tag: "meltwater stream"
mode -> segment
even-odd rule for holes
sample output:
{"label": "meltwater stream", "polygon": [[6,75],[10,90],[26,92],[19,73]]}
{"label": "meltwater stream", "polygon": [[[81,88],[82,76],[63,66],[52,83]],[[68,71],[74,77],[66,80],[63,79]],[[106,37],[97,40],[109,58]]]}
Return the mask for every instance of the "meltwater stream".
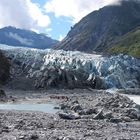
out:
{"label": "meltwater stream", "polygon": [[44,104],[30,103],[26,103],[22,102],[24,103],[19,103],[15,104],[11,103],[0,104],[0,110],[19,110],[23,111],[21,110],[28,111],[40,111],[48,113],[54,113],[58,112],[58,110],[53,108],[57,106],[56,105],[51,103]]}
{"label": "meltwater stream", "polygon": [[140,96],[136,95],[125,95],[128,97],[132,100],[137,104],[140,105]]}
{"label": "meltwater stream", "polygon": [[[122,94],[120,95],[126,96],[132,100],[137,104],[140,105],[140,95],[132,95],[126,94]],[[112,89],[114,88],[106,90],[108,92],[112,94],[116,94],[117,93],[117,89]]]}

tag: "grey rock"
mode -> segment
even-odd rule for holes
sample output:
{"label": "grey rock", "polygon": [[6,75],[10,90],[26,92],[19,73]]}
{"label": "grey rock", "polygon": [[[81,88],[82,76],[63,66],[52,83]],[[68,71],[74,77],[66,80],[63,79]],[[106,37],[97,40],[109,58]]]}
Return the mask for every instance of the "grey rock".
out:
{"label": "grey rock", "polygon": [[117,108],[115,109],[120,108],[129,108],[133,106],[134,104],[134,102],[127,97],[117,94],[118,95],[116,95],[112,97],[107,98],[99,102],[98,104],[103,106],[107,108]]}
{"label": "grey rock", "polygon": [[72,104],[79,104],[79,101],[78,100],[74,100],[73,102],[72,100]]}
{"label": "grey rock", "polygon": [[90,109],[85,109],[77,112],[81,115],[88,115],[97,114],[98,113],[98,109],[96,108],[88,108]]}
{"label": "grey rock", "polygon": [[82,105],[76,104],[74,105],[69,109],[76,111],[74,112],[76,112],[80,110],[82,110],[84,109],[80,106]]}
{"label": "grey rock", "polygon": [[131,118],[132,119],[138,119],[139,120],[140,113],[139,110],[138,110],[135,108],[131,108],[127,110],[127,116]]}
{"label": "grey rock", "polygon": [[140,113],[137,114],[137,118],[140,122]]}
{"label": "grey rock", "polygon": [[74,138],[70,137],[64,137],[63,140],[76,140]]}
{"label": "grey rock", "polygon": [[36,135],[32,134],[34,135],[31,135],[29,139],[32,140],[38,140],[39,138],[39,136],[35,134]]}
{"label": "grey rock", "polygon": [[24,140],[25,136],[21,135],[23,136],[19,136],[19,138],[20,140]]}
{"label": "grey rock", "polygon": [[60,103],[60,107],[63,111],[64,110],[70,109],[70,106],[66,104],[62,103],[61,105]]}
{"label": "grey rock", "polygon": [[78,113],[74,113],[70,112],[72,113],[60,113],[58,114],[60,118],[65,119],[71,120],[80,119],[80,117]]}
{"label": "grey rock", "polygon": [[100,111],[100,112],[93,117],[93,119],[100,119],[98,120],[103,119],[104,119],[103,110]]}
{"label": "grey rock", "polygon": [[2,132],[4,132],[8,133],[9,131],[9,127],[5,126],[2,128]]}
{"label": "grey rock", "polygon": [[[0,110],[0,139],[5,140],[12,140],[21,138],[21,140],[30,140],[31,138],[36,139],[37,134],[39,140],[62,140],[66,138],[78,140],[107,139],[113,140],[122,139],[129,139],[138,140],[140,135],[140,121],[137,119],[131,119],[128,115],[129,112],[136,110],[135,108],[125,108],[118,107],[116,112],[113,111],[112,108],[104,108],[102,106],[98,106],[97,109],[99,110],[103,108],[103,119],[97,119],[99,120],[93,119],[95,114],[84,115],[80,115],[77,113],[80,117],[80,119],[75,119],[75,117],[73,114],[76,112],[70,110],[69,112],[67,109],[67,113],[63,113],[63,119],[57,114],[51,114],[35,111],[19,111],[11,110],[13,111]],[[93,111],[89,109],[95,109],[95,104],[103,99],[104,103],[108,101],[106,98],[116,98],[114,94],[107,94],[103,91],[99,91],[95,90],[91,91],[78,89],[70,90],[53,90],[45,91],[45,94],[39,93],[34,94],[33,91],[33,96],[28,94],[28,97],[38,98],[44,100],[44,98],[49,97],[48,93],[52,95],[57,92],[57,95],[63,93],[73,93],[68,95],[69,99],[67,102],[63,101],[62,102],[70,106],[73,106],[72,102],[77,98],[79,103],[84,109],[82,110],[90,110],[91,112]],[[2,132],[2,129],[7,129],[3,126],[8,127],[8,131]],[[26,91],[25,91],[21,93],[23,96],[27,95]],[[110,113],[112,113],[112,117],[110,119]],[[17,93],[13,91],[13,93],[14,95]],[[67,117],[72,115],[74,116],[74,117]],[[128,112],[127,114],[127,110],[129,110]],[[35,135],[35,137],[33,136],[31,135]],[[97,99],[100,98],[100,100]]]}
{"label": "grey rock", "polygon": [[112,112],[108,112],[104,114],[104,118],[109,119],[113,118],[113,113]]}
{"label": "grey rock", "polygon": [[120,118],[111,118],[109,121],[113,123],[119,123],[124,121]]}
{"label": "grey rock", "polygon": [[96,108],[90,108],[86,110],[85,111],[87,115],[93,114],[97,114],[98,113],[98,109]]}
{"label": "grey rock", "polygon": [[120,118],[125,122],[131,122],[133,120],[129,117],[125,116]]}

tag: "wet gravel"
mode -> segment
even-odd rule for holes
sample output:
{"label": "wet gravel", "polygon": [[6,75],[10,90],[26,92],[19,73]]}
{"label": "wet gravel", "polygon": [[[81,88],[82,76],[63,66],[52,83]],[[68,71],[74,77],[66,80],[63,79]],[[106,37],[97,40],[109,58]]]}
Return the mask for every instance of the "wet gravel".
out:
{"label": "wet gravel", "polygon": [[[0,140],[140,140],[140,122],[137,115],[137,117],[132,116],[125,111],[131,109],[134,111],[133,109],[138,107],[132,101],[127,98],[123,98],[122,96],[109,94],[102,91],[91,91],[87,90],[82,91],[74,90],[70,90],[65,92],[59,91],[49,94],[45,92],[40,94],[40,93],[34,95],[33,97],[42,100],[46,98],[50,100],[55,100],[62,108],[62,104],[65,105],[63,109],[62,113],[68,111],[80,114],[79,111],[80,108],[73,108],[77,105],[81,106],[83,111],[90,109],[96,108],[98,112],[87,112],[90,114],[81,114],[79,119],[69,119],[61,118],[58,113],[54,114],[50,114],[42,112],[26,111],[6,111],[0,110]],[[97,116],[102,109],[104,119],[99,116],[95,120],[95,115]],[[104,116],[107,112],[111,112],[113,117],[108,118]],[[122,120],[120,121],[109,121],[117,118]],[[121,118],[123,117],[127,117],[127,121]],[[12,94],[14,95],[18,98],[18,94]],[[26,98],[29,95],[25,94]],[[67,105],[69,108],[65,108]],[[139,114],[138,110],[136,113]],[[115,101],[115,104],[112,103]],[[123,101],[124,103],[122,107]]]}

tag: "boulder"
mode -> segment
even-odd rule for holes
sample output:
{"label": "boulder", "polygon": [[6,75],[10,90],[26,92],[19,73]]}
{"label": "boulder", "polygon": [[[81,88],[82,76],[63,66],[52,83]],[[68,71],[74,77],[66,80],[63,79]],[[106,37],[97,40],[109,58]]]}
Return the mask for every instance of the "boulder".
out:
{"label": "boulder", "polygon": [[63,140],[76,140],[74,138],[70,137],[64,137]]}
{"label": "boulder", "polygon": [[140,113],[137,114],[137,118],[140,122]]}
{"label": "boulder", "polygon": [[98,109],[96,108],[88,108],[90,109],[86,109],[78,111],[79,115],[88,115],[97,114],[98,113]]}
{"label": "boulder", "polygon": [[130,117],[124,116],[120,118],[125,122],[131,122],[132,120]]}
{"label": "boulder", "polygon": [[96,108],[88,108],[90,109],[86,109],[86,113],[87,115],[96,114],[98,113],[98,109]]}
{"label": "boulder", "polygon": [[70,106],[66,104],[62,103],[61,105],[60,103],[60,109],[65,110],[70,109]]}
{"label": "boulder", "polygon": [[130,109],[126,112],[129,113],[126,115],[132,119],[138,119],[139,121],[140,112],[136,109]]}
{"label": "boulder", "polygon": [[78,113],[70,112],[68,113],[60,113],[58,114],[61,119],[65,119],[70,120],[80,119],[80,117]]}
{"label": "boulder", "polygon": [[93,119],[98,119],[96,120],[100,119],[98,120],[103,119],[105,118],[103,114],[103,110],[100,111],[100,112],[93,117]]}
{"label": "boulder", "polygon": [[30,140],[39,140],[39,136],[37,134],[33,134],[30,136]]}
{"label": "boulder", "polygon": [[75,140],[75,139],[69,136],[65,137],[61,136],[61,137],[55,139],[58,140]]}
{"label": "boulder", "polygon": [[110,122],[115,123],[119,123],[124,121],[120,118],[112,118],[111,117]]}
{"label": "boulder", "polygon": [[83,110],[82,106],[80,104],[76,104],[72,106],[71,109],[72,110],[76,112],[80,110]]}
{"label": "boulder", "polygon": [[109,119],[113,118],[113,116],[112,112],[107,112],[104,114],[104,118]]}

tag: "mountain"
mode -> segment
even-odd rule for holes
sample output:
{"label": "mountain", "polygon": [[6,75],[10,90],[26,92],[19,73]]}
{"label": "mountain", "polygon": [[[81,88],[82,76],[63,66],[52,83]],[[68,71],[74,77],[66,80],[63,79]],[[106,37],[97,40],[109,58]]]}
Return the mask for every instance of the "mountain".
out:
{"label": "mountain", "polygon": [[140,26],[140,2],[137,0],[124,0],[118,5],[112,5],[104,7],[98,10],[91,13],[85,17],[78,23],[73,27],[71,29],[64,40],[54,47],[56,49],[72,50],[73,51],[75,50],[89,52],[95,51],[100,52],[105,52],[118,40],[123,36],[132,30]]}
{"label": "mountain", "polygon": [[28,30],[20,29],[10,26],[6,27],[5,27],[1,29],[0,30],[0,44],[4,44],[14,46],[22,46],[31,48],[35,48],[44,49],[49,48],[53,46],[57,43],[59,42],[57,41],[52,39],[43,34],[39,34],[35,32]]}
{"label": "mountain", "polygon": [[113,45],[109,50],[109,51],[112,55],[113,52],[114,54],[125,53],[136,57],[140,57],[140,27],[128,33],[121,38],[120,39],[120,40]]}
{"label": "mountain", "polygon": [[7,80],[9,78],[10,72],[10,64],[8,60],[3,54],[0,50],[0,84],[4,84]]}

